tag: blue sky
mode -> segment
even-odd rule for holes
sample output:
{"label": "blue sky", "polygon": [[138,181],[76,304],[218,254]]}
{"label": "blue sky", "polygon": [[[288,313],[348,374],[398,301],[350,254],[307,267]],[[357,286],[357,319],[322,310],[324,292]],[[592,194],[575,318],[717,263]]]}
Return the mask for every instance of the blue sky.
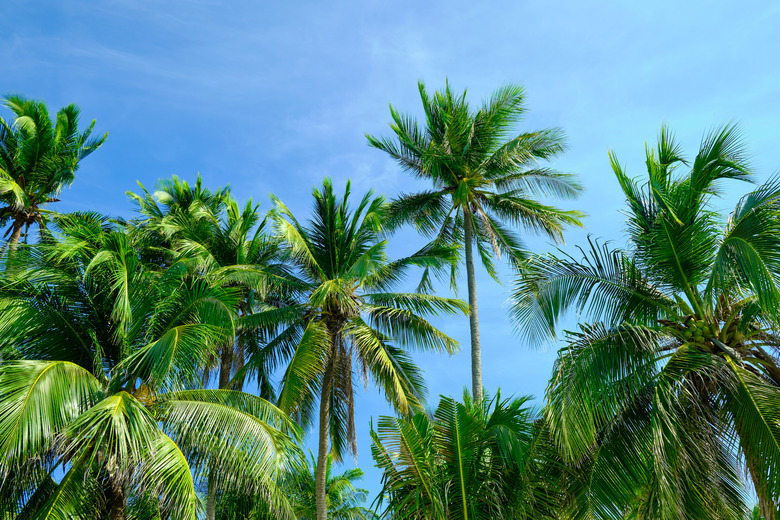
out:
{"label": "blue sky", "polygon": [[[81,106],[84,120],[97,119],[96,131],[111,132],[104,147],[84,161],[72,188],[62,193],[59,211],[92,209],[114,215],[133,216],[125,192],[174,174],[192,180],[199,171],[209,186],[230,185],[239,201],[252,197],[267,209],[269,192],[277,195],[300,216],[308,214],[311,188],[329,175],[339,187],[351,178],[355,191],[373,190],[391,196],[418,186],[380,152],[367,146],[364,134],[387,135],[390,104],[419,117],[418,79],[434,90],[448,79],[455,90],[466,89],[474,105],[503,83],[520,83],[526,88],[529,112],[519,131],[559,125],[569,134],[569,150],[553,167],[580,175],[587,191],[580,201],[565,204],[588,212],[585,229],[567,233],[567,251],[591,234],[620,241],[622,201],[606,153],[612,148],[632,175],[642,174],[645,141],[653,141],[662,122],[668,123],[691,153],[707,129],[738,120],[761,179],[780,168],[780,67],[780,4],[769,2],[612,2],[556,1],[446,2],[372,1],[299,2],[106,0],[98,2],[4,0],[0,28],[0,95],[15,93],[45,100],[53,110],[72,101]],[[506,318],[506,289],[478,273],[485,387],[492,391],[501,386],[503,394],[542,396],[555,355],[555,346],[532,351],[517,338]],[[468,325],[465,319],[443,321],[439,325],[465,345],[462,353],[451,357],[418,354],[417,359],[425,370],[433,404],[438,394],[459,394],[469,382]],[[368,473],[363,485],[377,491],[379,477],[370,458],[369,417],[390,413],[381,396],[372,388],[358,398],[359,465]],[[395,254],[409,253],[417,238],[404,232],[391,244]],[[748,186],[734,185],[722,207],[728,207]],[[545,239],[527,239],[537,252],[551,249]]]}

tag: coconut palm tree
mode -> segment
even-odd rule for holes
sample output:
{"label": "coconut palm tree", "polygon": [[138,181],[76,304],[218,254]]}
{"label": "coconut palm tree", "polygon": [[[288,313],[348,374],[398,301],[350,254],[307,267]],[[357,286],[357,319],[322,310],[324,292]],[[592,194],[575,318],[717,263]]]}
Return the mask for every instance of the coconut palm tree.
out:
{"label": "coconut palm tree", "polygon": [[46,221],[44,205],[57,201],[56,197],[64,187],[72,184],[79,162],[102,145],[108,134],[98,138],[90,138],[95,123],[94,119],[84,132],[78,129],[79,108],[72,104],[59,110],[54,121],[50,120],[50,116],[44,103],[17,96],[9,96],[3,102],[15,115],[14,122],[9,122],[0,117],[0,226],[10,225],[5,233],[10,248],[15,250],[24,229],[26,234],[30,226],[35,224],[42,225]]}
{"label": "coconut palm tree", "polygon": [[[524,90],[519,86],[509,85],[498,89],[474,112],[467,102],[464,93],[457,96],[447,84],[444,90],[429,96],[423,83],[418,84],[426,120],[421,127],[413,118],[401,114],[391,107],[393,138],[378,138],[367,135],[370,145],[386,152],[415,177],[431,184],[431,189],[401,196],[390,204],[390,221],[392,226],[410,223],[436,243],[460,244],[465,252],[470,320],[472,368],[472,393],[478,401],[482,395],[481,354],[473,248],[477,249],[483,264],[494,279],[498,277],[491,257],[504,254],[515,267],[525,254],[521,240],[511,228],[520,227],[528,231],[539,232],[557,241],[561,241],[563,228],[568,225],[580,225],[581,212],[563,210],[537,202],[538,196],[577,197],[582,190],[574,176],[552,170],[540,164],[560,154],[565,149],[563,133],[557,129],[548,129],[516,135],[512,132],[526,110]],[[425,272],[422,286],[429,287],[429,272]],[[455,269],[450,282],[454,285]]]}
{"label": "coconut palm tree", "polygon": [[[261,355],[260,342],[270,331],[246,323],[245,318],[261,307],[266,308],[281,301],[285,293],[279,282],[290,281],[279,261],[279,243],[265,234],[266,222],[261,217],[258,205],[249,200],[242,209],[231,196],[229,188],[220,188],[215,191],[204,188],[199,174],[193,186],[175,177],[160,182],[152,195],[141,185],[143,195],[130,193],[144,218],[135,224],[146,243],[152,244],[148,251],[158,251],[185,267],[189,275],[214,287],[228,288],[240,294],[233,311],[236,335],[220,346],[217,373],[217,389],[242,389],[243,377],[234,383],[230,380],[243,368],[246,355]],[[269,371],[264,370],[261,363],[254,363],[252,374],[257,376],[262,398],[270,398],[272,393]],[[216,513],[216,477],[208,479],[207,520],[214,520]],[[207,381],[212,370],[208,369],[204,377]]]}
{"label": "coconut palm tree", "polygon": [[780,180],[776,177],[744,196],[726,219],[715,209],[725,181],[750,181],[752,177],[736,127],[728,125],[705,136],[694,160],[686,160],[669,129],[661,129],[657,149],[647,148],[647,180],[644,184],[629,178],[613,153],[610,157],[613,170],[627,200],[629,249],[592,240],[578,255],[536,256],[515,289],[514,317],[523,335],[539,339],[552,337],[563,315],[572,311],[588,321],[566,335],[568,345],[561,349],[547,393],[547,417],[553,435],[567,459],[588,472],[579,491],[578,515],[619,519],[629,510],[638,518],[746,518],[747,512],[740,467],[743,462],[758,495],[763,517],[776,520],[780,493],[780,344],[776,332],[780,317]]}
{"label": "coconut palm tree", "polygon": [[[363,471],[358,468],[349,469],[340,474],[333,474],[332,469],[333,457],[329,454],[327,460],[326,483],[326,496],[328,517],[334,520],[371,520],[376,517],[375,513],[361,505],[367,500],[368,490],[355,487],[355,482],[363,478]],[[288,501],[296,519],[301,520],[314,520],[316,516],[316,458],[311,454],[311,463],[303,459],[296,464],[280,479],[278,486]],[[272,518],[267,500],[263,496],[256,497],[239,494],[223,498],[221,507],[217,515],[217,520],[264,519]]]}
{"label": "coconut palm tree", "polygon": [[[295,290],[296,284],[281,261],[278,240],[268,235],[266,219],[262,216],[258,205],[249,200],[242,208],[232,196],[228,187],[213,191],[204,187],[199,174],[195,184],[191,185],[175,176],[170,180],[160,181],[153,195],[142,186],[143,194],[127,193],[137,204],[142,218],[134,223],[138,232],[144,235],[143,242],[169,256],[168,262],[176,261],[185,266],[192,276],[205,280],[211,285],[234,288],[242,294],[237,310],[237,334],[233,345],[222,350],[218,369],[218,388],[227,388],[230,384],[240,389],[243,382],[243,377],[231,383],[231,378],[243,368],[245,355],[252,355],[260,350],[259,342],[269,332],[253,326],[243,319],[259,308],[282,304],[286,294]],[[250,375],[257,376],[262,397],[271,398],[273,391],[267,370],[254,370]]]}
{"label": "coconut palm tree", "polygon": [[[235,291],[184,278],[178,264],[161,271],[143,264],[131,236],[111,221],[94,213],[57,216],[58,238],[46,235],[41,243],[18,251],[9,262],[18,262],[0,282],[0,439],[0,485],[6,509],[47,518],[122,518],[145,511],[152,516],[166,518],[198,518],[202,506],[195,487],[209,471],[216,471],[224,488],[271,493],[280,463],[283,470],[296,428],[275,406],[260,398],[233,390],[200,390],[202,369],[235,326],[233,309],[239,296]],[[65,472],[58,483],[51,477],[58,472]]]}
{"label": "coconut palm tree", "polygon": [[278,336],[266,346],[275,365],[286,365],[278,400],[281,409],[297,416],[302,424],[310,424],[315,414],[315,402],[319,400],[319,423],[316,489],[317,520],[327,518],[326,478],[328,453],[332,452],[335,460],[340,461],[346,450],[355,450],[353,381],[357,375],[373,380],[384,392],[389,402],[402,413],[408,413],[420,405],[424,390],[423,379],[405,349],[414,348],[454,352],[458,343],[431,325],[423,316],[466,312],[465,304],[458,300],[422,294],[388,292],[409,266],[438,267],[450,260],[444,254],[452,254],[447,248],[433,248],[391,263],[386,256],[386,242],[381,238],[384,218],[384,199],[367,192],[354,209],[349,206],[350,187],[348,183],[343,197],[337,197],[330,181],[326,179],[322,188],[314,190],[314,212],[307,224],[301,223],[281,201],[274,198],[276,207],[271,216],[297,276],[305,284],[300,303],[253,314],[254,323],[283,325]]}
{"label": "coconut palm tree", "polygon": [[[363,471],[358,468],[349,469],[340,474],[333,474],[332,470],[333,456],[329,454],[326,461],[326,496],[328,517],[334,520],[372,520],[376,515],[370,510],[360,505],[367,500],[368,490],[356,488],[354,483],[363,478]],[[311,464],[298,464],[281,484],[286,493],[291,499],[296,517],[300,520],[316,520],[316,459],[311,453]]]}
{"label": "coconut palm tree", "polygon": [[125,192],[136,205],[140,218],[132,222],[131,231],[140,235],[138,242],[145,260],[164,267],[175,261],[176,253],[173,246],[173,240],[183,233],[190,239],[206,240],[210,238],[220,217],[225,211],[230,192],[229,188],[218,188],[215,192],[204,186],[199,173],[193,185],[175,175],[170,179],[162,179],[157,182],[156,189],[151,193],[139,182],[141,193]]}
{"label": "coconut palm tree", "polygon": [[556,518],[562,494],[556,485],[557,470],[546,465],[541,448],[545,438],[534,411],[527,406],[529,398],[501,399],[500,395],[476,401],[465,391],[463,401],[459,402],[450,397],[443,396],[434,414],[418,413],[410,417],[379,417],[376,430],[372,429],[372,454],[377,465],[383,472],[379,504],[388,503],[382,516],[397,519],[485,519],[496,518],[533,519]]}

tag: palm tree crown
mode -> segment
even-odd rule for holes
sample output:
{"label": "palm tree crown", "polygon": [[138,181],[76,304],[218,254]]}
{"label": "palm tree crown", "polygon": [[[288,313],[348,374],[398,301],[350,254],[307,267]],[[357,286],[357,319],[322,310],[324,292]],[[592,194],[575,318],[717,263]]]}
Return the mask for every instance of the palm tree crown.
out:
{"label": "palm tree crown", "polygon": [[751,175],[736,127],[728,126],[706,136],[694,160],[686,160],[670,132],[663,127],[656,149],[647,150],[648,179],[643,185],[628,177],[613,154],[612,167],[627,199],[630,248],[626,250],[592,241],[579,257],[537,256],[517,286],[514,316],[525,335],[538,338],[551,337],[562,314],[571,309],[591,320],[567,336],[569,345],[561,350],[548,391],[548,417],[553,435],[568,460],[587,470],[577,493],[579,514],[622,519],[630,511],[639,518],[741,518],[747,517],[738,461],[743,458],[768,520],[776,519],[780,488],[780,376],[776,328],[780,318],[780,182],[776,177],[744,197],[725,221],[712,207],[726,180],[750,181]]}
{"label": "palm tree crown", "polygon": [[48,203],[58,201],[55,197],[62,188],[71,184],[80,161],[102,145],[108,134],[98,138],[90,138],[95,120],[81,133],[78,128],[79,108],[72,104],[59,110],[53,123],[44,103],[11,95],[5,101],[5,105],[12,110],[16,117],[12,124],[0,117],[0,226],[10,225],[5,234],[11,248],[15,248],[22,234],[22,229],[32,225],[45,223],[45,217],[42,207]]}
{"label": "palm tree crown", "polygon": [[[135,232],[142,237],[149,255],[165,262],[174,261],[185,267],[189,276],[213,286],[231,289],[240,295],[231,311],[235,325],[235,335],[220,346],[216,370],[209,366],[204,373],[204,380],[210,379],[211,374],[216,371],[218,388],[243,389],[243,376],[235,382],[230,381],[244,366],[247,355],[259,354],[261,339],[267,339],[269,332],[262,327],[247,326],[245,318],[256,310],[277,302],[284,296],[279,283],[286,280],[284,267],[279,262],[279,242],[265,235],[266,221],[261,217],[258,205],[249,200],[242,208],[231,196],[229,188],[221,188],[214,191],[204,188],[199,174],[193,186],[175,177],[159,182],[156,190],[152,195],[141,185],[143,195],[128,193],[138,205],[142,217],[136,224]],[[264,369],[261,363],[255,363],[253,373],[257,375],[262,397],[269,398],[273,392],[270,382],[270,371]],[[216,518],[216,477],[209,478],[206,520]]]}
{"label": "palm tree crown", "polygon": [[[8,262],[17,262],[0,283],[0,357],[0,395],[4,395],[0,409],[0,485],[4,507],[54,518],[94,518],[107,512],[111,519],[133,515],[196,519],[201,508],[195,484],[204,477],[204,468],[214,468],[226,488],[256,492],[276,477],[277,465],[291,448],[291,441],[280,429],[295,433],[295,428],[277,408],[260,398],[230,390],[200,390],[200,372],[235,325],[231,309],[238,296],[234,291],[183,278],[178,265],[160,272],[143,264],[129,234],[105,218],[92,213],[56,217],[59,239],[47,235],[40,244],[21,250]],[[57,483],[51,475],[61,465],[66,475]]]}
{"label": "palm tree crown", "polygon": [[[289,290],[288,285],[292,282],[280,257],[279,241],[268,234],[267,221],[262,216],[258,205],[249,200],[242,208],[231,195],[229,188],[220,188],[215,191],[203,187],[199,174],[193,186],[177,177],[159,182],[153,195],[142,186],[143,194],[128,193],[137,204],[142,217],[134,223],[134,231],[139,234],[148,254],[164,263],[179,262],[191,276],[201,279],[211,285],[232,288],[242,294],[235,310],[237,330],[236,344],[222,351],[219,374],[219,388],[226,388],[232,378],[244,365],[245,356],[257,353],[260,349],[259,343],[269,332],[249,325],[244,318],[258,309],[273,304],[279,305]],[[269,379],[270,373],[262,368],[252,372],[258,377],[262,397],[272,397],[273,391]],[[233,386],[240,388],[244,379],[240,378]]]}
{"label": "palm tree crown", "polygon": [[540,447],[536,413],[526,405],[530,398],[501,399],[500,395],[476,401],[465,391],[463,401],[459,402],[450,397],[443,397],[433,415],[420,413],[407,417],[379,417],[376,430],[372,429],[372,454],[378,467],[383,471],[380,504],[387,502],[383,517],[403,519],[489,519],[493,518],[534,519],[557,518],[556,501],[547,499],[553,486],[553,472],[543,471],[539,463]]}
{"label": "palm tree crown", "polygon": [[210,240],[220,216],[224,213],[230,192],[229,188],[220,188],[215,191],[203,186],[202,179],[199,173],[194,184],[190,184],[174,175],[171,179],[159,180],[154,191],[150,193],[142,184],[138,183],[142,193],[126,192],[137,207],[140,217],[133,221],[131,231],[139,235],[139,244],[142,248],[142,253],[147,260],[157,265],[166,266],[171,264],[177,257],[173,242],[183,236],[190,240],[198,242]]}
{"label": "palm tree crown", "polygon": [[314,403],[319,399],[319,450],[317,464],[318,518],[325,518],[325,467],[330,441],[335,460],[340,460],[346,449],[355,450],[353,381],[356,375],[372,379],[381,388],[392,405],[405,413],[420,405],[424,389],[422,378],[404,348],[438,349],[453,353],[457,342],[436,329],[422,316],[465,312],[465,305],[457,300],[421,294],[387,292],[409,266],[438,267],[448,261],[446,248],[431,248],[407,258],[390,263],[385,255],[386,243],[381,237],[384,214],[384,198],[366,194],[354,210],[349,206],[349,183],[342,198],[336,197],[331,182],[326,180],[322,188],[314,190],[314,213],[307,225],[299,222],[288,208],[278,199],[272,216],[279,236],[284,241],[288,256],[301,282],[299,303],[256,313],[248,318],[257,323],[277,324],[280,334],[266,346],[267,358],[287,363],[278,400],[281,409],[296,414],[306,424],[314,416]]}
{"label": "palm tree crown", "polygon": [[[368,136],[370,145],[386,152],[400,164],[403,169],[432,184],[432,189],[414,194],[403,195],[391,203],[389,210],[391,227],[412,222],[418,230],[438,243],[464,245],[469,294],[472,353],[472,389],[476,399],[481,399],[481,352],[479,340],[476,288],[472,247],[476,247],[484,265],[493,278],[497,276],[492,257],[504,254],[516,266],[525,253],[521,240],[511,228],[519,226],[531,231],[543,233],[557,241],[566,225],[580,225],[581,212],[562,210],[539,203],[535,197],[551,195],[566,198],[577,197],[581,189],[574,177],[539,165],[540,161],[551,159],[565,150],[561,130],[551,129],[515,135],[512,130],[525,111],[523,88],[511,85],[498,89],[474,112],[466,101],[465,94],[457,95],[448,87],[430,96],[421,82],[419,89],[425,115],[423,128],[412,118],[399,113],[391,106],[393,139]],[[430,288],[429,273],[425,271],[422,286]]]}
{"label": "palm tree crown", "polygon": [[[367,500],[368,490],[355,487],[355,483],[363,477],[363,471],[358,468],[349,469],[339,474],[333,474],[333,456],[329,453],[326,463],[326,493],[328,517],[334,520],[370,520],[376,517],[374,513],[361,505]],[[300,520],[316,520],[316,460],[312,454],[311,464],[307,463],[298,465],[281,481],[280,486],[289,494],[296,517]]]}

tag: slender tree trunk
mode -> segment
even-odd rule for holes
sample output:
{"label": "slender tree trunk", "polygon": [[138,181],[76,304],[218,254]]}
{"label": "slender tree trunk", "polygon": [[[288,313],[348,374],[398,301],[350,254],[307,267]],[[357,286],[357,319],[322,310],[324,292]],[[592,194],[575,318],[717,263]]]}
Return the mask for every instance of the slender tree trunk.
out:
{"label": "slender tree trunk", "polygon": [[24,223],[21,219],[16,218],[13,223],[12,233],[9,239],[9,251],[15,251],[21,236],[21,233]]}
{"label": "slender tree trunk", "polygon": [[[232,364],[236,371],[237,371],[243,368],[245,364],[245,357],[246,343],[244,337],[245,332],[237,334],[236,343],[236,347],[233,359]],[[246,316],[249,314],[249,303],[243,302],[239,309],[239,317]],[[234,384],[233,388],[239,391],[243,391],[243,385],[244,383],[243,378]]]}
{"label": "slender tree trunk", "polygon": [[107,498],[107,502],[109,507],[109,516],[110,520],[125,520],[125,496],[122,482],[112,477],[110,477],[109,489]]}
{"label": "slender tree trunk", "polygon": [[220,361],[220,370],[218,384],[218,389],[223,389],[227,388],[231,378],[231,374],[233,363],[233,347],[230,345],[223,348]]}
{"label": "slender tree trunk", "polygon": [[465,250],[469,306],[470,310],[469,314],[471,343],[472,377],[472,392],[475,402],[481,401],[483,393],[482,384],[481,351],[479,332],[477,297],[473,255],[473,234],[471,216],[471,212],[467,206],[464,210],[464,220]]}
{"label": "slender tree trunk", "polygon": [[207,519],[211,520],[215,520],[216,510],[216,473],[214,469],[210,469],[208,478],[207,489],[207,502],[206,509]]}
{"label": "slender tree trunk", "polygon": [[[223,389],[227,388],[230,381],[233,361],[233,351],[232,345],[223,347],[220,362],[220,369],[218,383],[218,388]],[[209,472],[207,488],[207,503],[206,508],[207,520],[215,520],[216,510],[217,475],[215,470],[212,467]]]}
{"label": "slender tree trunk", "polygon": [[319,418],[319,442],[315,481],[315,496],[317,520],[327,520],[326,478],[327,474],[327,458],[329,450],[330,395],[334,374],[335,359],[332,356],[330,362],[324,374],[321,395]]}
{"label": "slender tree trunk", "polygon": [[766,476],[762,474],[756,462],[753,452],[749,449],[744,441],[743,426],[739,421],[734,421],[737,435],[740,439],[747,468],[754,485],[754,489],[758,498],[758,503],[759,509],[764,520],[780,520],[780,511],[778,511],[778,505],[772,498],[772,492],[768,485]]}
{"label": "slender tree trunk", "polygon": [[754,462],[752,458],[746,457],[747,466],[753,482],[756,493],[758,497],[759,509],[764,520],[778,520],[780,516],[778,509],[778,505],[771,499],[771,492],[765,480],[756,471]]}

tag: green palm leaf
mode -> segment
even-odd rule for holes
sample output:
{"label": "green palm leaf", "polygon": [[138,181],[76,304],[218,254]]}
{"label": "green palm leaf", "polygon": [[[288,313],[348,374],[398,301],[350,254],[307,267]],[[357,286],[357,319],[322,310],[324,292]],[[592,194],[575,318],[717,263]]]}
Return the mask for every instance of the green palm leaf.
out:
{"label": "green palm leaf", "polygon": [[44,457],[54,448],[57,438],[74,419],[101,399],[102,389],[100,382],[82,368],[72,363],[59,361],[48,362],[19,360],[5,363],[0,367],[0,395],[4,396],[0,404],[0,451],[3,455],[3,461],[0,465],[0,472],[3,476],[21,465],[27,458]]}

